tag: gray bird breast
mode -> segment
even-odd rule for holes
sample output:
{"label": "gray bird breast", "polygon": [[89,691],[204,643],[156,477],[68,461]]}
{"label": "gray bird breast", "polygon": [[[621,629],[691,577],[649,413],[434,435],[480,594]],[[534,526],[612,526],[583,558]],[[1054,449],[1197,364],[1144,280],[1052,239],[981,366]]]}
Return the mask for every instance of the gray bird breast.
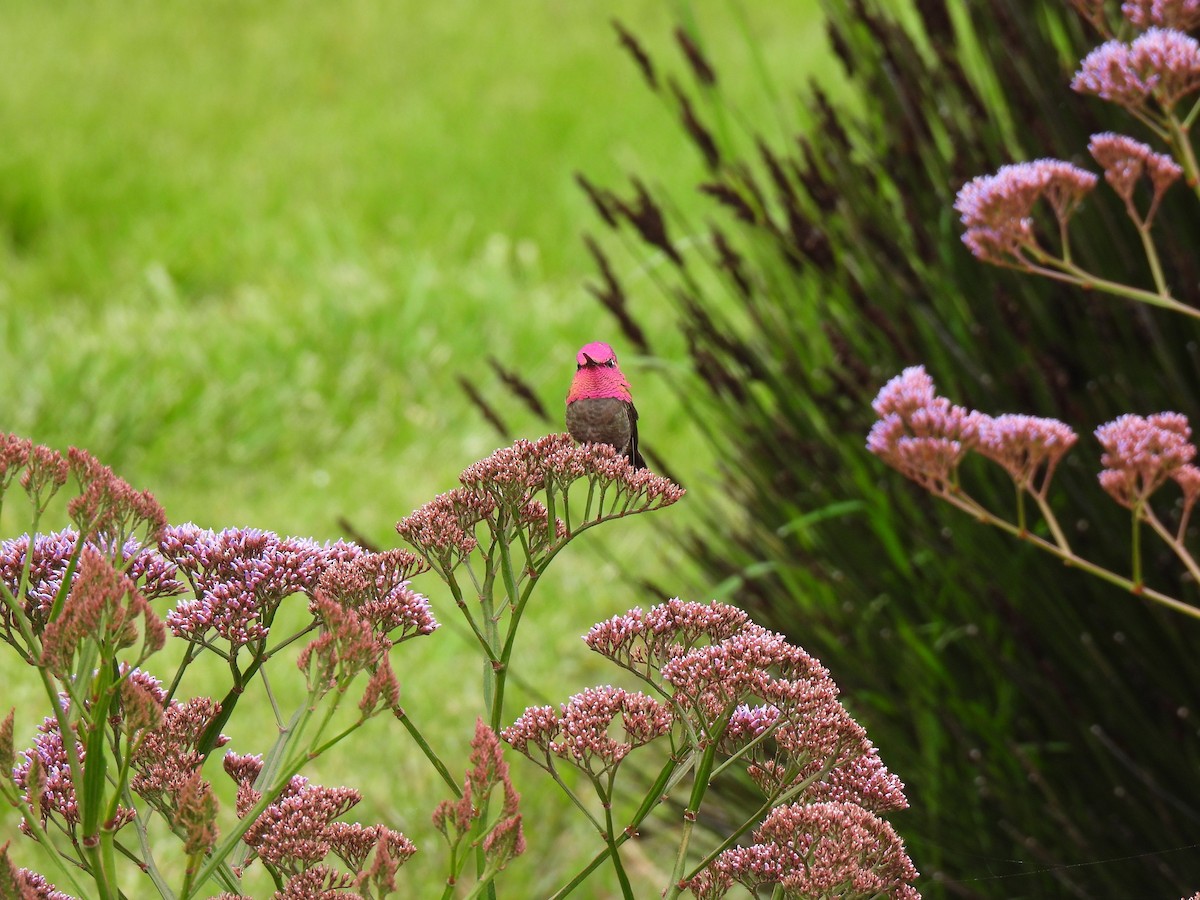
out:
{"label": "gray bird breast", "polygon": [[628,452],[632,429],[629,403],[618,398],[579,399],[568,405],[566,412],[566,424],[571,435],[579,442],[608,443],[623,454]]}

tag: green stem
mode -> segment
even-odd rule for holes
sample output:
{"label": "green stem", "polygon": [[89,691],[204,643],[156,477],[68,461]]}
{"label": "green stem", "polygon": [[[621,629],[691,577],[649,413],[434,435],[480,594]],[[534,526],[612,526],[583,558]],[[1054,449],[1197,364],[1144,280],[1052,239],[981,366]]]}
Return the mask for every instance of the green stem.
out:
{"label": "green stem", "polygon": [[1160,260],[1155,246],[1150,234],[1150,229],[1148,225],[1139,225],[1137,229],[1152,276],[1158,294],[1162,296],[1171,296],[1167,288]]}
{"label": "green stem", "polygon": [[1038,505],[1043,517],[1054,538],[1055,542],[1060,549],[1069,554],[1071,553],[1069,543],[1056,517],[1053,513],[1043,493],[1036,491],[1033,495]]}
{"label": "green stem", "polygon": [[1147,505],[1144,509],[1144,515],[1146,520],[1160,537],[1173,551],[1184,565],[1195,582],[1200,583],[1200,566],[1192,555],[1188,552],[1179,539],[1167,529]]}
{"label": "green stem", "polygon": [[[680,764],[676,759],[670,757],[664,765],[658,776],[622,833],[614,838],[612,845],[618,847],[637,834],[637,829],[654,808],[664,800],[664,792]],[[560,900],[568,895],[588,878],[610,855],[613,850],[607,845],[595,855],[570,881],[551,896],[549,900]]]}
{"label": "green stem", "polygon": [[474,617],[471,613],[457,580],[452,573],[447,572],[443,578],[450,589],[457,606],[464,615],[478,643],[485,653],[490,663],[497,661],[484,633],[480,630]]}
{"label": "green stem", "polygon": [[1182,303],[1167,294],[1153,292],[1121,283],[1098,277],[1074,264],[1042,253],[1038,257],[1042,265],[1027,264],[1023,269],[1035,274],[1074,285],[1087,290],[1095,290],[1162,308],[1200,319],[1200,310]]}
{"label": "green stem", "polygon": [[[1200,170],[1186,128],[1172,112],[1167,115],[1166,120],[1169,135],[1168,142],[1172,147],[1184,170],[1184,178],[1189,187],[1200,196]],[[1187,120],[1189,125],[1195,113],[1194,108]]]}
{"label": "green stem", "polygon": [[550,775],[552,779],[559,787],[577,809],[584,815],[599,834],[604,834],[605,829],[581,800],[578,796],[565,782],[554,767],[551,759],[547,753],[547,765],[536,764]]}
{"label": "green stem", "polygon": [[[520,619],[517,613],[518,609],[523,609],[537,580],[531,579],[522,595],[517,586],[512,563],[511,547],[506,540],[501,540],[499,546],[501,574],[507,597],[507,604],[512,612],[500,657],[499,667],[495,669],[495,689],[494,702],[490,711],[490,725],[493,731],[499,731],[503,714],[503,700],[511,658],[511,653]],[[499,640],[497,631],[496,640]]]}
{"label": "green stem", "polygon": [[[669,900],[679,896],[687,858],[687,854],[698,811],[708,787],[717,749],[717,741],[711,740],[704,750],[697,767],[688,804],[684,812],[679,846],[671,877],[671,881],[664,896]],[[732,711],[725,712],[717,724],[717,733],[722,733]]]}
{"label": "green stem", "polygon": [[980,522],[996,527],[1057,557],[1067,564],[1138,596],[1153,601],[1192,618],[1200,619],[1200,608],[1195,607],[1118,574],[1089,561],[1030,532],[1021,533],[1013,524],[996,516],[969,497],[941,492],[935,492],[938,497],[975,517]]}
{"label": "green stem", "polygon": [[419,748],[454,794],[457,799],[462,797],[462,788],[455,780],[447,767],[429,744],[415,725],[404,711],[396,712],[396,717],[409,733]]}
{"label": "green stem", "polygon": [[1142,570],[1141,533],[1140,527],[1144,501],[1138,501],[1133,508],[1131,518],[1131,558],[1132,580],[1139,590],[1143,584]]}
{"label": "green stem", "polygon": [[612,794],[610,789],[607,799],[604,799],[605,821],[605,842],[609,850],[610,857],[619,882],[624,900],[634,900],[633,890],[621,860],[619,852],[618,845],[615,840],[611,801]]}

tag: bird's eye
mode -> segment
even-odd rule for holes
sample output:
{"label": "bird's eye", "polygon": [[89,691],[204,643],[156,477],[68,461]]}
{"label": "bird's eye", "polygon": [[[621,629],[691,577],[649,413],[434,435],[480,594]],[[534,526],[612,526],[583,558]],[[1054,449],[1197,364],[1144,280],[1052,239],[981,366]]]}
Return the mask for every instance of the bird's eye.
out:
{"label": "bird's eye", "polygon": [[616,366],[616,359],[608,359],[605,364],[606,366],[612,368]]}

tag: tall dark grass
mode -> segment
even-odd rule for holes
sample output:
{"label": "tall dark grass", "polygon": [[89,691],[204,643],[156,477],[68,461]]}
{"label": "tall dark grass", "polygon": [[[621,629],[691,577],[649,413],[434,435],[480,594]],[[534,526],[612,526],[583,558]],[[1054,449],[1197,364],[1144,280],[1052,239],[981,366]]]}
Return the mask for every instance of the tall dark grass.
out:
{"label": "tall dark grass", "polygon": [[[951,202],[961,183],[1011,160],[1053,156],[1085,164],[1088,135],[1108,128],[1147,138],[1116,110],[1072,94],[1067,86],[1078,60],[1096,42],[1065,3],[921,1],[900,24],[883,0],[829,1],[824,12],[848,99],[834,104],[819,86],[789,86],[786,72],[774,72],[779,117],[750,122],[723,100],[721,61],[705,57],[701,33],[680,29],[679,54],[668,64],[647,54],[639,37],[619,28],[619,39],[680,125],[680,153],[697,152],[706,165],[705,213],[683,217],[675,198],[655,189],[655,172],[632,173],[625,184],[602,187],[581,176],[605,234],[587,239],[600,273],[592,290],[634,347],[656,353],[622,277],[639,264],[675,307],[692,375],[675,383],[721,460],[720,485],[685,541],[709,580],[827,662],[892,765],[907,780],[912,809],[896,818],[932,897],[1176,897],[1200,888],[1200,776],[1198,626],[1056,563],[935,503],[865,452],[871,399],[882,383],[906,365],[924,363],[944,395],[987,412],[1024,412],[1061,418],[1086,435],[1060,478],[1058,504],[1079,549],[1120,566],[1128,557],[1128,520],[1095,484],[1098,451],[1086,434],[1123,412],[1177,410],[1196,418],[1197,344],[1192,325],[1162,313],[981,266],[961,246]],[[1073,222],[1077,255],[1088,267],[1125,276],[1141,271],[1137,243],[1115,200],[1099,198]],[[1200,221],[1171,206],[1160,236],[1170,283],[1182,300],[1200,301]],[[1164,554],[1146,566],[1152,582],[1197,601]],[[1010,489],[998,481],[977,494],[998,509],[1011,503]]]}

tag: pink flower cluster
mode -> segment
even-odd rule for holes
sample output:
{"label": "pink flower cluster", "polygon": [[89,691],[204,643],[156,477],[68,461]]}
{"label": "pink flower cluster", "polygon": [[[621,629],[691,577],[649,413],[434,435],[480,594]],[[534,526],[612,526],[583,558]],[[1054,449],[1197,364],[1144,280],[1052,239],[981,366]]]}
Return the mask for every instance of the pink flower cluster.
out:
{"label": "pink flower cluster", "polygon": [[[77,794],[61,732],[56,717],[48,716],[38,728],[32,748],[22,751],[22,761],[12,768],[12,776],[15,787],[23,793],[25,802],[40,812],[40,818],[43,828],[52,821],[76,843],[84,836],[77,834],[80,818]],[[116,829],[131,822],[135,815],[135,810],[120,806],[111,824]],[[82,743],[76,740],[75,749],[81,766],[86,764],[86,752]],[[26,823],[21,822],[22,832],[31,833]],[[60,698],[65,707],[70,703],[65,695]]]}
{"label": "pink flower cluster", "polygon": [[1104,469],[1098,477],[1103,488],[1122,505],[1131,508],[1143,503],[1168,480],[1173,479],[1184,489],[1186,505],[1190,508],[1200,487],[1200,469],[1191,464],[1196,455],[1196,447],[1191,442],[1191,430],[1186,417],[1175,412],[1163,412],[1146,417],[1128,414],[1097,428],[1095,434],[1104,450],[1101,460]]}
{"label": "pink flower cluster", "polygon": [[[372,851],[385,853],[397,867],[412,856],[416,848],[404,835],[378,825],[368,826],[335,821],[362,800],[358,791],[344,787],[326,787],[309,783],[303,776],[294,776],[279,797],[265,808],[246,831],[243,839],[257,856],[273,867],[295,878],[305,871],[313,871],[332,852],[340,857],[356,872],[360,872],[367,857]],[[245,817],[262,796],[253,786],[262,768],[261,756],[227,754],[224,763],[225,770],[237,784],[236,812],[239,817]],[[325,874],[336,879],[344,878],[325,866]],[[353,876],[344,885],[354,883]],[[293,893],[297,897],[310,895]]]}
{"label": "pink flower cluster", "polygon": [[880,418],[868,433],[867,448],[903,474],[934,492],[950,491],[960,462],[978,442],[981,416],[936,395],[933,382],[921,365],[907,368],[883,387],[873,402],[873,407]]}
{"label": "pink flower cluster", "polygon": [[1082,200],[1096,186],[1097,178],[1093,173],[1059,160],[1042,159],[1034,161],[1004,165],[995,174],[976,177],[961,188],[954,205],[966,230],[962,239],[975,256],[992,263],[1007,265],[1027,265],[1027,251],[1039,249],[1032,216],[1036,203],[1043,198],[1049,203],[1060,226],[1064,228]]}
{"label": "pink flower cluster", "polygon": [[[949,405],[949,401],[935,395],[933,383],[921,366],[906,369],[883,386],[873,406],[881,417],[871,429],[866,446],[884,461],[936,494],[955,491],[957,466],[970,448],[1001,465],[1020,488],[1044,497],[1056,466],[1077,441],[1076,432],[1057,420],[1020,415],[989,416]],[[1168,481],[1175,480],[1183,494],[1183,522],[1200,496],[1200,468],[1192,463],[1197,454],[1187,417],[1171,411],[1145,416],[1127,414],[1096,428],[1095,435],[1103,449],[1099,482],[1121,506],[1137,509]]]}
{"label": "pink flower cluster", "polygon": [[566,760],[594,776],[610,771],[620,764],[631,750],[669,732],[673,719],[670,708],[642,694],[608,686],[587,688],[571,698],[556,712],[552,706],[530,707],[509,727],[501,732],[500,737],[518,751],[549,771],[554,771],[553,757]]}
{"label": "pink flower cluster", "polygon": [[1110,40],[1091,51],[1083,61],[1071,84],[1072,89],[1080,93],[1095,95],[1137,112],[1145,111],[1152,100],[1169,113],[1180,100],[1200,89],[1200,46],[1194,38],[1173,29],[1152,27],[1127,44],[1119,40]]}
{"label": "pink flower cluster", "polygon": [[401,537],[411,545],[433,566],[442,572],[449,572],[469,556],[478,545],[475,528],[494,514],[496,507],[494,499],[490,495],[466,488],[458,488],[439,495],[397,523],[396,528]]}
{"label": "pink flower cluster", "polygon": [[1071,428],[1058,420],[1019,414],[1004,414],[994,417],[980,417],[980,439],[976,449],[982,455],[1000,464],[1020,487],[1036,491],[1042,491],[1048,483],[1058,463],[1077,441],[1078,436]]}
{"label": "pink flower cluster", "polygon": [[380,709],[398,709],[399,687],[387,655],[393,645],[413,637],[429,635],[439,627],[426,597],[410,589],[409,575],[424,570],[424,563],[406,550],[394,550],[381,553],[366,553],[352,560],[332,562],[321,575],[308,609],[323,626],[319,634],[301,652],[297,664],[306,674],[309,688],[321,696],[333,690],[345,690],[359,673],[368,671],[371,675],[358,708],[366,718]]}
{"label": "pink flower cluster", "polygon": [[42,637],[41,664],[53,673],[65,679],[72,677],[73,662],[84,646],[100,643],[110,648],[103,656],[109,658],[118,651],[134,645],[139,639],[137,620],[141,619],[141,658],[164,647],[166,634],[162,622],[130,577],[116,570],[107,557],[91,544],[86,544],[80,556],[78,573],[59,615],[46,625]]}
{"label": "pink flower cluster", "polygon": [[909,884],[918,874],[906,853],[901,839],[887,822],[853,803],[826,802],[779,806],[772,810],[754,833],[754,843],[724,851],[712,866],[687,885],[699,899],[708,900],[723,897],[736,881],[755,894],[760,888],[778,885],[784,898],[837,897],[841,900],[867,900],[884,896],[898,900],[917,900],[919,893]]}
{"label": "pink flower cluster", "polygon": [[189,523],[164,529],[158,552],[178,569],[178,576],[186,579],[196,596],[181,601],[167,616],[167,623],[175,635],[203,643],[213,641],[212,632],[235,648],[266,638],[275,608],[284,598],[301,592],[311,598],[322,575],[331,564],[355,560],[364,553],[360,548],[340,541],[325,545],[304,538],[280,538],[273,533],[254,529],[226,529],[218,533]]}
{"label": "pink flower cluster", "polygon": [[370,677],[359,706],[364,719],[383,709],[398,709],[399,686],[390,664],[388,653],[393,643],[385,636],[377,632],[365,614],[324,594],[318,594],[310,608],[323,627],[315,638],[302,649],[297,661],[298,667],[305,673],[308,688],[318,698],[332,692],[344,692],[360,673],[369,671]]}
{"label": "pink flower cluster", "polygon": [[0,887],[9,888],[9,893],[4,894],[5,897],[13,896],[15,900],[76,900],[72,896],[58,890],[43,876],[34,871],[13,865],[7,854],[8,842],[0,846]]}
{"label": "pink flower cluster", "polygon": [[489,865],[502,870],[514,858],[524,853],[526,848],[519,805],[519,795],[513,786],[498,736],[482,719],[477,719],[470,758],[471,767],[465,776],[463,790],[458,800],[440,802],[433,815],[433,823],[446,839],[453,854],[464,839],[471,837],[475,821],[488,810],[490,797],[498,789],[502,792],[503,800],[499,813],[493,821],[486,823],[482,845],[485,858]]}
{"label": "pink flower cluster", "polygon": [[644,678],[648,678],[670,659],[682,655],[701,642],[719,641],[739,633],[749,622],[749,615],[738,608],[712,601],[708,604],[681,601],[677,598],[654,606],[647,612],[636,608],[593,626],[583,638],[590,648]]}
{"label": "pink flower cluster", "polygon": [[[161,718],[160,723],[146,734],[131,759],[132,777],[130,783],[131,789],[158,809],[169,815],[178,807],[179,792],[192,777],[200,773],[206,758],[199,750],[204,734],[220,712],[220,706],[207,697],[197,697],[184,702],[173,700],[163,708],[165,693],[156,682],[151,688],[157,687]],[[227,744],[230,738],[220,734],[215,743],[216,748]]]}
{"label": "pink flower cluster", "polygon": [[867,448],[900,472],[936,494],[955,491],[958,465],[971,449],[1000,464],[1021,488],[1044,494],[1056,466],[1078,438],[1074,431],[1058,420],[1021,415],[990,416],[953,405],[945,398],[936,395],[934,384],[921,365],[904,369],[881,389],[872,406],[880,417],[868,435]]}
{"label": "pink flower cluster", "polygon": [[[1169,156],[1155,152],[1146,144],[1125,136],[1107,132],[1093,135],[1089,144],[1089,152],[1104,169],[1106,180],[1122,200],[1134,221],[1148,224],[1153,220],[1165,191],[1183,175],[1183,169]],[[1152,185],[1152,198],[1148,209],[1144,214],[1138,211],[1134,199],[1134,190],[1144,174]]]}
{"label": "pink flower cluster", "polygon": [[569,536],[564,521],[549,522],[547,506],[536,495],[566,497],[575,481],[586,480],[589,492],[607,501],[596,506],[592,520],[647,511],[672,504],[683,496],[684,489],[646,469],[636,469],[609,445],[577,445],[569,434],[552,434],[534,441],[519,440],[468,467],[460,474],[461,487],[440,495],[396,524],[398,533],[434,566],[444,573],[461,563],[478,545],[477,526],[484,523],[496,535],[513,526],[525,532],[532,550],[543,553]]}
{"label": "pink flower cluster", "polygon": [[[531,707],[501,736],[517,750],[552,772],[556,759],[568,759],[599,783],[635,747],[671,732],[674,744],[715,745],[719,755],[738,760],[771,801],[790,800],[795,805],[776,810],[756,833],[759,849],[744,852],[782,862],[759,882],[781,885],[787,897],[838,870],[866,892],[871,884],[887,893],[917,877],[899,841],[876,814],[907,807],[902,782],[886,769],[864,731],[839,702],[837,687],[819,661],[781,636],[753,624],[743,611],[718,603],[691,603],[675,599],[645,611],[636,608],[593,626],[585,637],[588,646],[635,674],[664,698],[665,702],[612,687],[595,688],[575,696],[559,708]],[[739,851],[731,850],[689,886],[701,896],[721,896],[742,875],[736,863]],[[832,844],[800,857],[765,844],[785,830],[784,819],[794,825],[795,836],[779,838],[781,849],[808,828],[810,844],[823,834]],[[924,394],[912,384],[892,391],[890,405],[915,413]],[[797,881],[805,871],[816,881]],[[871,882],[869,872],[880,873],[880,880]]]}
{"label": "pink flower cluster", "polygon": [[[440,627],[425,596],[413,590],[410,585],[411,577],[428,569],[425,562],[406,550],[397,549],[378,553],[366,553],[351,560],[335,561],[326,568],[319,579],[315,596],[324,596],[347,608],[354,610],[379,634],[388,636],[393,645],[411,637],[428,635]],[[309,608],[316,613],[315,598]]]}
{"label": "pink flower cluster", "polygon": [[1200,0],[1125,0],[1120,9],[1125,19],[1138,28],[1161,27],[1187,32],[1200,26]]}
{"label": "pink flower cluster", "polygon": [[[40,636],[56,598],[63,586],[63,578],[77,550],[78,534],[73,528],[59,532],[34,534],[31,548],[29,534],[0,542],[0,582],[14,599],[20,592],[20,583],[28,555],[29,571],[24,597],[20,600],[26,620],[32,633]],[[143,596],[149,600],[180,593],[184,586],[175,579],[175,566],[163,559],[153,548],[142,547],[136,539],[129,539],[116,555],[105,542],[89,543],[107,557],[116,556],[118,563]],[[16,647],[18,627],[6,603],[0,610],[0,637]],[[72,575],[72,586],[77,581],[79,574],[77,570]]]}
{"label": "pink flower cluster", "polygon": [[[107,725],[127,736],[131,768],[130,789],[175,823],[180,825],[190,790],[192,805],[210,803],[215,816],[215,805],[209,785],[199,778],[205,759],[198,749],[200,739],[220,709],[207,698],[195,698],[185,703],[172,701],[164,707],[167,698],[160,681],[143,670],[122,668],[118,702],[111,707]],[[56,717],[47,717],[39,728],[33,747],[22,752],[23,761],[13,768],[14,784],[25,793],[25,800],[40,811],[43,826],[52,821],[75,839],[80,816],[76,788]],[[118,828],[133,820],[136,812],[121,806],[116,821]],[[75,741],[79,764],[86,770],[87,755],[83,742]],[[229,740],[222,735],[215,741],[218,747]],[[5,739],[11,751],[11,730]],[[65,694],[60,702],[70,708]],[[11,729],[11,716],[4,728]]]}
{"label": "pink flower cluster", "polygon": [[143,535],[147,543],[153,543],[165,527],[167,521],[165,512],[150,492],[136,490],[88,453],[72,446],[68,452],[68,462],[70,470],[80,484],[80,494],[68,503],[67,512],[81,533],[87,537],[102,537],[121,547],[132,537]]}

